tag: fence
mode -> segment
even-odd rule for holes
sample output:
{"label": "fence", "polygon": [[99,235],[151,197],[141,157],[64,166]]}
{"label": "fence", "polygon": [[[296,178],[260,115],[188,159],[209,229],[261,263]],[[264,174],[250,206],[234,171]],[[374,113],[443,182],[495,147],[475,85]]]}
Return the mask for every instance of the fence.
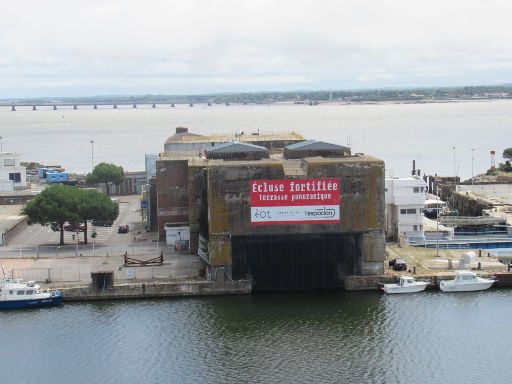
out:
{"label": "fence", "polygon": [[141,241],[140,245],[136,244],[116,245],[95,245],[91,244],[83,245],[47,246],[21,246],[17,247],[13,246],[0,248],[0,259],[19,258],[61,258],[84,257],[96,257],[121,256],[125,254],[132,255],[154,255],[162,252],[169,252],[170,248],[163,243],[159,243],[153,244],[149,243],[145,244]]}
{"label": "fence", "polygon": [[[21,279],[24,281],[35,281],[41,283],[78,283],[91,284],[91,272],[95,272],[101,269],[92,267],[71,268],[65,267],[59,268],[38,268],[16,269],[9,270],[13,279]],[[145,279],[166,278],[170,277],[172,273],[172,269],[170,265],[163,265],[163,266],[124,268],[114,271],[114,279],[117,281],[124,280]]]}

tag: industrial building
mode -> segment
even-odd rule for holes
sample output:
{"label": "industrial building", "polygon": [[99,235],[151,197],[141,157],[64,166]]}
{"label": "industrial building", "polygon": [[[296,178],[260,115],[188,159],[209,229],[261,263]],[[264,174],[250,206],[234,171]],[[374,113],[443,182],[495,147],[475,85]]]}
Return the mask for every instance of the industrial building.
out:
{"label": "industrial building", "polygon": [[424,223],[425,221],[424,212],[426,198],[427,186],[426,182],[418,176],[398,178],[386,178],[385,183],[386,225],[386,233],[389,238],[396,241],[401,237],[414,240],[424,240]]}
{"label": "industrial building", "polygon": [[26,189],[26,168],[20,165],[20,154],[8,152],[0,152],[0,192],[9,192]]}
{"label": "industrial building", "polygon": [[[223,268],[232,280],[252,278],[254,290],[281,290],[328,289],[342,286],[345,276],[382,274],[385,248],[384,229],[384,161],[361,154],[352,155],[349,148],[337,145],[310,140],[294,133],[265,135],[260,133],[236,135],[212,140],[213,136],[200,136],[181,130],[167,140],[164,153],[156,160],[156,179],[153,185],[154,214],[161,240],[167,239],[176,251],[188,251],[201,256],[212,270]],[[183,147],[175,145],[180,142],[184,143]]]}

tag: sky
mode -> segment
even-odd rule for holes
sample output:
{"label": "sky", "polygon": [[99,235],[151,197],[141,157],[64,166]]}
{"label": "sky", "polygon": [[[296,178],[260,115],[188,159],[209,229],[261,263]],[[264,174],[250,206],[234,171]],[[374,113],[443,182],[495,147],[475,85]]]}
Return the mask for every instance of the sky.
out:
{"label": "sky", "polygon": [[507,0],[442,0],[353,0],[203,0],[164,1],[160,0],[47,0],[0,0],[0,98],[150,94],[189,94],[234,92],[448,86],[512,83],[512,2]]}

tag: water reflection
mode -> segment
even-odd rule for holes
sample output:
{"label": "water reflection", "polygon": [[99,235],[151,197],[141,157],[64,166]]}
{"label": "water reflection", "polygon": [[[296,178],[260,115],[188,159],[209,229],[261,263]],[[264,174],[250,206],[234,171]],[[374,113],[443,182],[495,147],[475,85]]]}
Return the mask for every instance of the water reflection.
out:
{"label": "water reflection", "polygon": [[125,383],[198,382],[224,383],[229,382],[406,382],[410,383],[495,381],[508,376],[508,320],[512,314],[511,291],[495,291],[465,294],[445,294],[434,292],[400,296],[387,296],[376,293],[322,292],[286,294],[112,302],[69,303],[60,308],[0,312],[0,338],[9,351],[0,367],[2,382],[13,380],[25,383],[57,382],[61,383],[121,382]]}

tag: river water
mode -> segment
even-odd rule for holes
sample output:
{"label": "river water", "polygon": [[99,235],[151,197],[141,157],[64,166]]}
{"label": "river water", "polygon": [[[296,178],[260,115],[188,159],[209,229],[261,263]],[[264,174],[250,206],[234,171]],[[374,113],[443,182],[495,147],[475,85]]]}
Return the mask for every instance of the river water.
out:
{"label": "river water", "polygon": [[115,109],[106,106],[94,111],[90,105],[73,111],[70,107],[53,111],[51,107],[40,107],[38,111],[32,111],[30,107],[18,107],[16,113],[5,107],[0,108],[0,134],[4,150],[22,153],[22,160],[61,165],[71,172],[82,173],[90,171],[92,162],[108,161],[122,165],[128,171],[144,170],[144,154],[162,152],[165,139],[173,134],[176,126],[188,126],[191,132],[202,134],[234,132],[242,130],[246,133],[255,132],[296,131],[309,138],[345,145],[350,144],[354,152],[362,152],[384,159],[389,176],[409,176],[413,159],[417,160],[417,167],[430,174],[451,175],[455,172],[464,178],[469,178],[474,167],[474,175],[490,168],[490,149],[496,150],[499,162],[504,148],[510,146],[510,129],[512,125],[512,100],[501,101],[448,103],[440,104],[322,105],[315,107],[300,105],[251,105],[213,106],[197,105],[191,108],[187,105],[177,105],[175,109],[163,104],[154,109],[149,106],[140,106],[136,109],[126,106]]}
{"label": "river water", "polygon": [[512,295],[510,290],[492,290],[487,292],[450,294],[435,292],[395,296],[388,296],[373,292],[324,292],[111,302],[67,303],[62,307],[33,310],[0,312],[0,338],[3,348],[0,376],[2,383],[194,383],[490,383],[510,382],[510,319],[512,315]]}

